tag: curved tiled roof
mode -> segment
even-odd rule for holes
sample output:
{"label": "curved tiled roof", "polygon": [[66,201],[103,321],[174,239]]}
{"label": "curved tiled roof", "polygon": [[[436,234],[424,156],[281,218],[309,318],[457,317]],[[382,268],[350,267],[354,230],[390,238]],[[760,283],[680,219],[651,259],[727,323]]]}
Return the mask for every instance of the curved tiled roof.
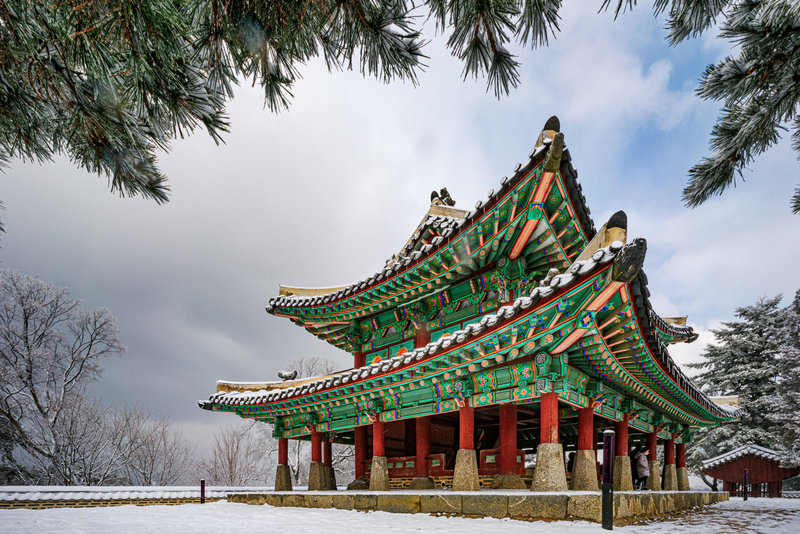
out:
{"label": "curved tiled roof", "polygon": [[425,346],[395,357],[334,375],[318,381],[276,391],[219,392],[210,396],[209,401],[213,403],[230,403],[236,405],[245,405],[276,401],[312,393],[397,369],[402,366],[422,360],[455,343],[462,343],[507,319],[514,317],[522,310],[528,310],[541,300],[549,298],[557,292],[570,286],[580,278],[591,273],[599,266],[608,264],[615,258],[618,251],[622,249],[623,243],[616,241],[608,247],[599,249],[588,259],[574,263],[567,271],[552,278],[548,285],[536,287],[529,296],[516,299],[512,305],[500,308],[497,312],[485,315],[479,321]]}
{"label": "curved tiled roof", "polygon": [[[346,298],[391,278],[401,271],[427,258],[444,246],[463,229],[482,216],[502,198],[503,194],[525,177],[542,161],[550,144],[550,140],[546,139],[544,144],[536,148],[530,153],[528,162],[516,164],[512,177],[503,177],[498,188],[490,190],[485,200],[479,200],[475,205],[475,209],[467,212],[463,219],[442,220],[443,232],[429,243],[412,252],[413,238],[396,257],[392,258],[382,270],[363,280],[329,294],[309,297],[295,296],[279,296],[270,299],[266,307],[267,313],[273,313],[276,307],[302,307],[323,305]],[[560,173],[581,227],[589,240],[593,237],[596,232],[581,186],[577,179],[578,173],[572,166],[569,151],[565,148],[562,154]]]}
{"label": "curved tiled roof", "polygon": [[780,456],[778,451],[752,444],[748,444],[735,449],[713,458],[703,461],[701,465],[702,469],[710,469],[733,461],[747,455],[752,455],[756,457],[777,462],[780,462]]}

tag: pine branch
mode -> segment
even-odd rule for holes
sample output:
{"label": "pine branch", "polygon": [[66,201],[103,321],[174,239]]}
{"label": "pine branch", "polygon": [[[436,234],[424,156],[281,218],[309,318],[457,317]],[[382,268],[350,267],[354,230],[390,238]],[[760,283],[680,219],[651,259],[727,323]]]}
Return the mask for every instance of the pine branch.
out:
{"label": "pine branch", "polygon": [[560,17],[558,12],[562,5],[562,0],[525,0],[522,8],[517,26],[516,32],[521,44],[526,45],[530,38],[532,48],[548,45],[550,33],[554,37],[560,29],[559,24]]}
{"label": "pine branch", "polygon": [[[726,7],[731,4],[731,0],[706,0],[702,1],[692,0],[673,0],[670,5],[667,26],[669,33],[668,41],[674,46],[689,38],[695,38],[714,25],[717,19]],[[665,0],[658,0],[655,9],[657,14],[666,9],[669,2]]]}
{"label": "pine branch", "polygon": [[[690,181],[683,193],[683,201],[690,207],[698,206],[712,196],[721,194],[728,187],[735,184],[736,177],[760,155],[779,140],[779,133],[788,122],[797,120],[800,101],[800,77],[794,72],[800,61],[800,6],[783,1],[776,0],[771,2],[743,1],[733,8],[722,27],[721,35],[740,43],[741,51],[738,57],[729,57],[717,64],[707,68],[702,78],[698,93],[702,98],[726,102],[722,113],[713,129],[711,145],[714,152],[690,170]],[[792,210],[796,213],[800,212],[800,198],[796,193],[792,200]],[[800,143],[796,142],[792,146],[800,152]]]}

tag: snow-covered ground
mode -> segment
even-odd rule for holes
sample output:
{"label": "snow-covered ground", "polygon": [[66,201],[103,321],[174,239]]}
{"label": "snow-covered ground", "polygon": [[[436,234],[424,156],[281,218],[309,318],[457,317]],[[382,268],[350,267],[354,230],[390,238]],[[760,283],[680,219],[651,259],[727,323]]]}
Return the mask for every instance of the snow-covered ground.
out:
{"label": "snow-covered ground", "polygon": [[[389,534],[434,532],[438,534],[484,534],[488,532],[556,534],[572,533],[579,534],[604,532],[598,524],[583,522],[529,522],[506,519],[442,517],[419,514],[392,514],[384,512],[361,512],[326,509],[279,508],[222,502],[200,505],[158,506],[135,506],[34,510],[20,509],[0,510],[0,533],[69,534],[101,533],[134,534],[165,532],[173,534],[234,532],[238,534],[255,533],[329,534],[385,532]],[[800,499],[751,499],[746,503],[737,498],[730,501],[650,524],[615,527],[615,531],[630,533],[735,533],[794,534],[800,533]]]}

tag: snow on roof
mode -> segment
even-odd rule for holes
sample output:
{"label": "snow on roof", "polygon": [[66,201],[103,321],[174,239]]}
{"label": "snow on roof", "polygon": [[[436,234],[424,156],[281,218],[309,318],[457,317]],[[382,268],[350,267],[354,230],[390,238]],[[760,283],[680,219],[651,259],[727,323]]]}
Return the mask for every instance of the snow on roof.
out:
{"label": "snow on roof", "polygon": [[283,381],[259,381],[255,382],[241,381],[232,381],[221,379],[217,380],[217,385],[225,385],[230,386],[239,385],[248,387],[259,386],[265,386],[264,389],[268,389],[273,386],[279,385],[283,383]]}
{"label": "snow on roof", "polygon": [[707,469],[728,463],[746,455],[752,455],[761,458],[778,462],[780,461],[780,457],[777,451],[756,445],[748,444],[713,458],[706,460],[702,462],[702,469]]}

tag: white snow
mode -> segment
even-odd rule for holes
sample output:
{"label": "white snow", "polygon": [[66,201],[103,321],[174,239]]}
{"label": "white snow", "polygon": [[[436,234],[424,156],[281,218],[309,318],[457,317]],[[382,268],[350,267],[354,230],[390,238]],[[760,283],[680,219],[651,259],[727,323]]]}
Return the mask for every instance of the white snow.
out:
{"label": "white snow", "polygon": [[[34,510],[20,509],[0,510],[0,532],[6,533],[69,534],[108,532],[119,534],[136,534],[152,532],[169,532],[174,534],[235,532],[239,534],[285,532],[295,534],[369,533],[383,531],[392,534],[430,532],[441,534],[485,534],[490,531],[506,534],[562,534],[566,531],[577,534],[606,532],[597,524],[582,521],[530,522],[507,519],[439,517],[422,514],[391,514],[384,512],[362,512],[328,509],[280,508],[221,502],[173,506],[131,506]],[[800,500],[760,498],[744,502],[739,499],[689,512],[678,517],[641,525],[615,526],[615,531],[627,533],[732,533],[759,532],[767,534],[786,534],[800,532]]]}

